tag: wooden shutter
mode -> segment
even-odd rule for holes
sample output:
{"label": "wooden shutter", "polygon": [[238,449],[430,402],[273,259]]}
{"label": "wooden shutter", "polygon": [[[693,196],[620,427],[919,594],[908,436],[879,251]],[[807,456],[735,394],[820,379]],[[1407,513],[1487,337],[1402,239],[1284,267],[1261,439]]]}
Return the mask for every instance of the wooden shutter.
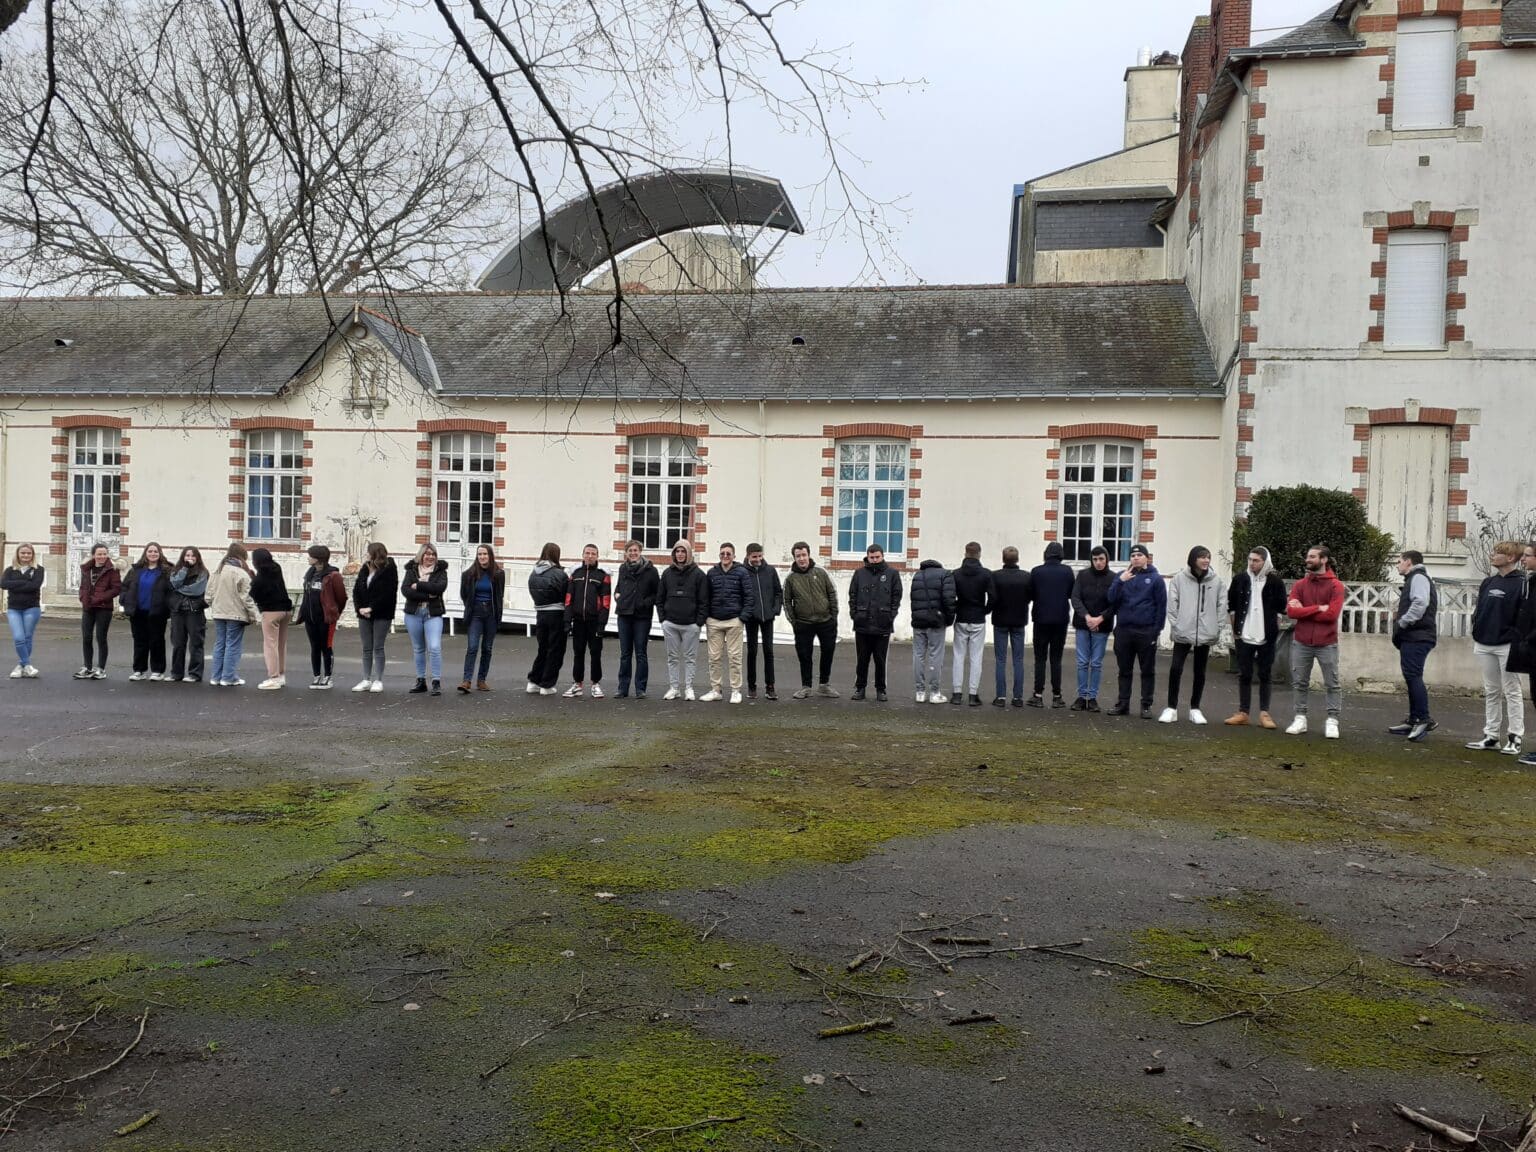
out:
{"label": "wooden shutter", "polygon": [[1457,39],[1456,21],[1452,18],[1401,19],[1397,37],[1393,86],[1392,126],[1394,130],[1451,128],[1455,123]]}
{"label": "wooden shutter", "polygon": [[1375,427],[1371,433],[1367,514],[1372,524],[1393,536],[1397,548],[1436,552],[1446,549],[1447,492],[1449,485],[1450,429],[1442,426],[1405,424]]}
{"label": "wooden shutter", "polygon": [[1389,233],[1385,303],[1384,343],[1387,348],[1410,349],[1437,349],[1445,346],[1447,275],[1447,235],[1442,231],[1408,230]]}

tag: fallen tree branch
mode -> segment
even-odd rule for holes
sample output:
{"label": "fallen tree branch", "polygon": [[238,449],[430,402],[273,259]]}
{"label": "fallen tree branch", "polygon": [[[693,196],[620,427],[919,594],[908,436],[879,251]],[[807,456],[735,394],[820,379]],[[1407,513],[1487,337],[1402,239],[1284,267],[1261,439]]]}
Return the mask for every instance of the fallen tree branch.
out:
{"label": "fallen tree branch", "polygon": [[0,1136],[8,1134],[21,1110],[35,1100],[52,1094],[73,1084],[80,1083],[106,1073],[119,1065],[136,1049],[143,1037],[150,1012],[147,1008],[139,1020],[139,1027],[134,1038],[114,1059],[98,1068],[64,1079],[16,1100],[0,1114]]}
{"label": "fallen tree branch", "polygon": [[1476,1137],[1401,1104],[1401,1102],[1393,1105],[1395,1113],[1404,1119],[1459,1146],[1466,1147],[1476,1142]]}
{"label": "fallen tree branch", "polygon": [[875,959],[882,954],[876,950],[867,950],[859,954],[849,961],[845,967],[845,971],[850,973],[854,972],[868,962]]}
{"label": "fallen tree branch", "polygon": [[849,1035],[858,1034],[896,1026],[893,1017],[878,1017],[848,1024],[836,1026],[820,1030],[817,1034],[818,1039],[834,1038]]}
{"label": "fallen tree branch", "polygon": [[994,1022],[998,1019],[995,1013],[983,1013],[973,1012],[966,1016],[952,1018],[946,1021],[946,1026],[955,1026],[986,1022]]}
{"label": "fallen tree branch", "polygon": [[143,1115],[139,1118],[115,1130],[113,1135],[117,1137],[126,1137],[142,1129],[159,1117],[159,1110],[153,1110]]}

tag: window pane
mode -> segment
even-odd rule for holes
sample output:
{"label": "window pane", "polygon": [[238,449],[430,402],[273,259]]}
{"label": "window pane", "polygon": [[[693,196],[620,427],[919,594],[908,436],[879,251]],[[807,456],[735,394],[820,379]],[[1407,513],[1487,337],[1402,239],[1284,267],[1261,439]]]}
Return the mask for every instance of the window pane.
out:
{"label": "window pane", "polygon": [[1445,342],[1447,267],[1447,233],[1437,231],[1411,230],[1389,234],[1383,343],[1390,348],[1442,348]]}

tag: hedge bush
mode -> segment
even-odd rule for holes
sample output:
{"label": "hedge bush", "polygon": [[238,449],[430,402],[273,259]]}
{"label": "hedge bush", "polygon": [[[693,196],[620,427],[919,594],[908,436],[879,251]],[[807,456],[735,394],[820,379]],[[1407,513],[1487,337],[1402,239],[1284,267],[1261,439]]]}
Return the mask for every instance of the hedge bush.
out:
{"label": "hedge bush", "polygon": [[1359,501],[1347,492],[1304,485],[1292,487],[1263,489],[1254,494],[1246,520],[1235,520],[1233,531],[1233,570],[1240,570],[1254,545],[1269,548],[1277,573],[1290,580],[1305,575],[1304,559],[1307,549],[1320,543],[1329,547],[1338,576],[1345,581],[1380,581],[1398,551],[1393,538],[1370,524]]}

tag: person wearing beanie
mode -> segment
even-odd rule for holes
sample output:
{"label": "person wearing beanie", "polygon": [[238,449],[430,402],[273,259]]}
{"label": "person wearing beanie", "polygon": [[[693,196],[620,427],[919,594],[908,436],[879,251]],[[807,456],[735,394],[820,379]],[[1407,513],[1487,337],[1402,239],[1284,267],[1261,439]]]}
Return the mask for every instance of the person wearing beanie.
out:
{"label": "person wearing beanie", "polygon": [[1259,682],[1259,725],[1267,730],[1277,728],[1270,712],[1273,664],[1279,632],[1279,619],[1286,609],[1286,589],[1283,581],[1274,570],[1270,552],[1265,547],[1256,547],[1249,553],[1247,571],[1232,580],[1227,597],[1228,619],[1236,644],[1239,669],[1239,709],[1224,722],[1232,727],[1248,725],[1251,712],[1252,686],[1256,670]]}
{"label": "person wearing beanie", "polygon": [[1118,698],[1108,715],[1123,716],[1129,713],[1134,674],[1138,664],[1140,669],[1140,716],[1151,720],[1155,686],[1155,663],[1158,640],[1167,619],[1167,591],[1164,579],[1153,564],[1151,555],[1143,545],[1137,544],[1130,548],[1130,564],[1110,586],[1109,603],[1115,614],[1114,649],[1118,667]]}
{"label": "person wearing beanie", "polygon": [[1075,582],[1075,572],[1063,562],[1064,550],[1060,542],[1052,541],[1044,548],[1043,563],[1030,570],[1031,596],[1032,641],[1035,659],[1033,693],[1028,705],[1043,708],[1043,694],[1047,665],[1049,665],[1053,708],[1066,707],[1062,692],[1062,667],[1067,629],[1072,616],[1071,597]]}
{"label": "person wearing beanie", "polygon": [[1167,706],[1159,717],[1160,723],[1172,723],[1178,719],[1178,699],[1185,662],[1193,657],[1193,676],[1189,714],[1190,723],[1203,726],[1207,723],[1201,708],[1210,648],[1219,637],[1225,606],[1225,584],[1213,569],[1210,549],[1197,545],[1189,553],[1186,566],[1178,571],[1169,582],[1168,605],[1173,645],[1169,674]]}
{"label": "person wearing beanie", "polygon": [[1108,550],[1102,546],[1092,548],[1089,566],[1078,573],[1074,581],[1071,599],[1077,670],[1077,696],[1071,710],[1097,712],[1103,661],[1115,620],[1109,602],[1110,589],[1118,575],[1110,570]]}

